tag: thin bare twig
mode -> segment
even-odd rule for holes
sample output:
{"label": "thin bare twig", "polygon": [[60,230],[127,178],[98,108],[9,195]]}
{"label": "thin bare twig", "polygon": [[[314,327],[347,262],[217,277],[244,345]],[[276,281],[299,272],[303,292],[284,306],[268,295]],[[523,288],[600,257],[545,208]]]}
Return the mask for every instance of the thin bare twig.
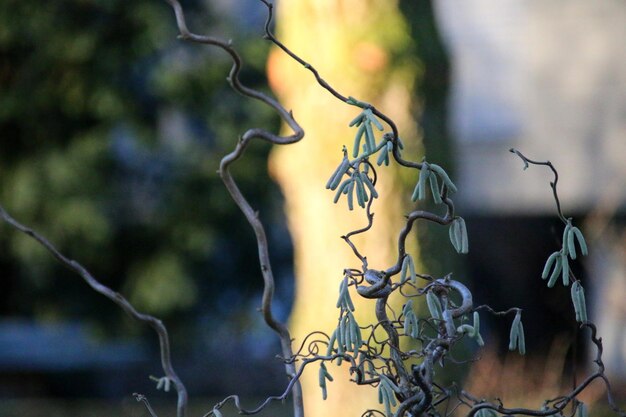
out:
{"label": "thin bare twig", "polygon": [[557,185],[559,177],[558,172],[550,161],[538,161],[532,160],[523,155],[519,150],[512,148],[508,151],[515,154],[523,160],[524,164],[524,171],[528,168],[529,164],[535,165],[539,165],[548,166],[552,172],[554,176],[554,180],[550,182],[553,193],[559,218],[565,223],[567,223],[567,220],[563,214],[561,208],[561,206],[557,191]]}
{"label": "thin bare twig", "polygon": [[134,319],[145,323],[151,326],[157,334],[159,339],[161,356],[161,364],[166,377],[170,379],[174,384],[178,395],[177,414],[178,417],[185,417],[188,399],[187,391],[183,383],[180,379],[172,366],[168,333],[164,324],[158,319],[150,315],[138,312],[126,299],[125,297],[104,285],[91,275],[87,269],[77,262],[68,258],[58,251],[55,246],[44,237],[30,228],[20,223],[10,216],[2,206],[0,206],[0,218],[17,230],[27,235],[35,240],[51,253],[54,258],[64,266],[81,276],[86,283],[94,290],[108,298]]}

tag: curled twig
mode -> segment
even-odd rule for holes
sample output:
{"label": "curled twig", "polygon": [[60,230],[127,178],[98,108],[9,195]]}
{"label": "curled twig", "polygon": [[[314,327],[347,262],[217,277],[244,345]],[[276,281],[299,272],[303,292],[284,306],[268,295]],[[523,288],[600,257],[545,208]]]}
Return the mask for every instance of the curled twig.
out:
{"label": "curled twig", "polygon": [[515,154],[523,160],[524,164],[524,171],[528,168],[529,164],[536,165],[541,165],[549,167],[552,172],[554,176],[554,180],[550,182],[553,193],[559,218],[565,223],[567,223],[567,220],[563,214],[561,208],[561,206],[557,191],[557,185],[559,178],[558,172],[550,161],[538,161],[532,160],[523,155],[519,150],[512,148],[508,151]]}

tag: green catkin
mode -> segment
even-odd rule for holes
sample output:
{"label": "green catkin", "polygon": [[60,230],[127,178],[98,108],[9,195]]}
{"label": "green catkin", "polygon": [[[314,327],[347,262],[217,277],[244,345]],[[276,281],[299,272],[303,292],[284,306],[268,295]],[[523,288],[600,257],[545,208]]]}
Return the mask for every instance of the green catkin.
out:
{"label": "green catkin", "polygon": [[564,250],[561,257],[562,271],[562,281],[564,286],[569,286],[569,271],[570,273],[569,262]]}
{"label": "green catkin", "polygon": [[457,192],[457,188],[454,183],[453,183],[444,169],[438,165],[434,164],[429,165],[431,166],[432,170],[436,171],[439,176],[447,187],[450,193],[453,193]]}
{"label": "green catkin", "polygon": [[344,174],[348,171],[350,164],[348,158],[344,155],[342,161],[333,174],[329,179],[326,185],[327,189],[335,190],[339,184]]}
{"label": "green catkin", "polygon": [[430,175],[430,170],[428,162],[423,162],[420,171],[419,178],[411,198],[413,199],[411,201],[424,200],[426,195],[426,183]]}
{"label": "green catkin", "polygon": [[449,238],[454,248],[458,253],[460,248],[459,236],[456,229],[456,225],[454,221],[450,224],[449,229]]}
{"label": "green catkin", "polygon": [[[555,287],[554,286],[559,276],[562,269],[561,255],[556,259],[555,264],[555,266],[547,284],[549,288]],[[559,254],[560,255],[560,251]]]}
{"label": "green catkin", "polygon": [[525,355],[526,351],[525,340],[525,336],[524,332],[523,323],[520,321],[518,325],[519,329],[518,344],[518,351],[521,355]]}
{"label": "green catkin", "polygon": [[567,225],[566,226],[563,232],[562,241],[562,250],[565,254],[569,252],[569,247],[568,243],[569,239],[569,235],[571,231],[572,226],[571,223],[571,219],[568,219]]}
{"label": "green catkin", "polygon": [[370,109],[368,109],[369,113],[368,114],[368,118],[376,127],[379,131],[383,131],[383,127],[376,117]]}
{"label": "green catkin", "polygon": [[510,351],[514,350],[518,347],[519,333],[519,323],[521,323],[521,313],[518,311],[516,314],[511,326],[510,333],[510,338],[509,349]]}
{"label": "green catkin", "polygon": [[582,233],[577,227],[573,227],[572,230],[577,240],[581,250],[581,253],[584,257],[588,255],[588,248],[586,242]]}
{"label": "green catkin", "polygon": [[572,260],[575,260],[577,256],[574,239],[575,235],[573,231],[574,227],[570,228],[567,238],[568,240],[567,248],[568,246],[568,251],[569,255]]}
{"label": "green catkin", "polygon": [[354,206],[353,203],[354,185],[354,181],[351,181],[348,187],[347,197],[347,201],[349,210],[353,210]]}
{"label": "green catkin", "polygon": [[371,125],[371,123],[365,122],[366,135],[366,139],[365,143],[367,144],[368,148],[367,154],[368,153],[373,153],[376,147],[375,138]]}
{"label": "green catkin", "polygon": [[353,148],[353,157],[357,157],[359,154],[359,150],[362,137],[365,132],[365,124],[361,124],[359,127],[355,136]]}
{"label": "green catkin", "polygon": [[327,379],[332,382],[333,381],[333,377],[329,374],[326,367],[323,361],[320,365],[319,373],[318,374],[318,378],[319,386],[321,387],[323,400],[327,400],[327,394],[326,381]]}
{"label": "green catkin", "polygon": [[358,126],[361,124],[365,117],[364,112],[362,112],[354,118],[349,124],[349,127]]}
{"label": "green catkin", "polygon": [[473,327],[476,333],[477,331],[477,334],[480,330],[480,320],[479,313],[476,311],[474,311],[473,316]]}
{"label": "green catkin", "polygon": [[583,322],[587,321],[586,300],[585,301],[584,289],[578,280],[573,283],[571,290],[571,296],[575,311],[576,317],[577,322]]}
{"label": "green catkin", "polygon": [[432,317],[438,320],[442,320],[442,307],[440,302],[437,296],[431,291],[429,291],[426,296],[427,300],[427,305]]}
{"label": "green catkin", "polygon": [[365,186],[369,189],[371,198],[377,198],[378,194],[373,184],[365,172],[360,172],[359,176],[360,175],[363,182]]}
{"label": "green catkin", "polygon": [[383,151],[382,153],[381,151],[377,159],[377,165],[380,166],[384,164],[387,166],[389,165],[389,155],[387,152]]}
{"label": "green catkin", "polygon": [[468,245],[469,247],[468,240],[468,236],[465,222],[463,218],[459,217],[455,220],[457,224],[458,222],[459,236],[460,234],[461,249],[458,253],[464,254],[468,253]]}
{"label": "green catkin", "polygon": [[560,253],[559,251],[556,251],[549,256],[546,262],[542,273],[541,278],[545,280],[549,275],[553,265]]}
{"label": "green catkin", "polygon": [[404,281],[409,280],[414,283],[416,282],[416,277],[415,268],[412,257],[408,254],[405,254],[402,264],[401,274],[400,279],[401,277],[401,282],[406,282]]}
{"label": "green catkin", "polygon": [[335,330],[332,334],[329,340],[327,349],[326,356],[330,356],[332,354],[334,347],[334,346],[336,339],[337,330],[335,328]]}
{"label": "green catkin", "polygon": [[436,204],[441,204],[442,202],[441,196],[440,193],[439,186],[436,175],[429,175],[429,180],[430,184],[431,192],[433,196],[433,199]]}
{"label": "green catkin", "polygon": [[349,179],[344,180],[338,188],[334,198],[333,201],[336,204],[343,193],[344,194],[345,194],[349,187],[349,186],[352,182],[352,178],[347,178]]}
{"label": "green catkin", "polygon": [[359,175],[356,175],[354,178],[355,184],[356,182],[357,201],[359,205],[360,206],[364,208],[365,204],[368,200],[367,194],[365,192],[365,188]]}

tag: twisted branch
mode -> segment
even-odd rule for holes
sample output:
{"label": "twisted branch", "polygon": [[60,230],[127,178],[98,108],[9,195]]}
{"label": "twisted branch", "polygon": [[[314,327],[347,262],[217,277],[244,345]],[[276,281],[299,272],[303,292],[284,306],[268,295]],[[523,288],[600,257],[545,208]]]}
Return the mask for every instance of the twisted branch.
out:
{"label": "twisted branch", "polygon": [[[275,282],[270,261],[268,244],[265,229],[256,212],[241,192],[230,171],[230,165],[241,157],[252,140],[257,139],[277,145],[285,145],[297,142],[303,138],[304,131],[294,118],[291,112],[287,111],[278,101],[260,92],[245,86],[239,79],[239,74],[242,67],[242,60],[230,43],[216,38],[192,33],[187,27],[183,10],[178,0],[166,0],[174,10],[180,38],[191,42],[215,46],[226,52],[231,58],[233,62],[228,79],[231,86],[234,90],[242,95],[259,101],[272,108],[291,129],[295,133],[285,136],[281,136],[259,128],[253,128],[248,130],[242,135],[233,151],[222,158],[218,173],[232,198],[246,218],[255,233],[257,244],[260,267],[264,282],[261,310],[266,324],[277,333],[280,339],[283,358],[289,358],[293,356],[290,334],[285,324],[280,322],[272,314],[272,300],[275,288]],[[285,368],[288,375],[291,379],[289,390],[293,389],[294,417],[304,417],[302,392],[298,379],[299,375],[293,363],[286,360]],[[273,17],[273,7],[270,3],[263,1],[268,10],[265,26],[267,32]],[[237,403],[238,410],[242,411]]]}

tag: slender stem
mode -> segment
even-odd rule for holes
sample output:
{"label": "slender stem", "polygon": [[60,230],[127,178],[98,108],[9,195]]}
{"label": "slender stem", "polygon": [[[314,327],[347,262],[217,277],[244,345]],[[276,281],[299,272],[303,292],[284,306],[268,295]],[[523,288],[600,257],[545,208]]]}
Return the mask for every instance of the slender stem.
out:
{"label": "slender stem", "polygon": [[523,160],[524,164],[524,170],[528,168],[529,164],[535,165],[539,165],[548,166],[552,172],[554,176],[554,180],[550,183],[553,193],[559,218],[567,225],[567,220],[563,214],[561,208],[561,206],[557,191],[557,185],[559,177],[558,172],[550,161],[538,161],[532,160],[523,155],[519,150],[512,148],[508,151],[515,154]]}
{"label": "slender stem", "polygon": [[[32,229],[18,222],[9,215],[1,205],[0,208],[0,218],[13,227],[23,233],[29,236],[35,240],[50,252],[53,257],[64,266],[81,276],[86,283],[94,290],[108,298],[134,319],[145,323],[151,326],[157,334],[159,339],[161,356],[161,364],[165,374],[174,384],[178,394],[177,413],[177,417],[185,417],[187,408],[188,398],[186,388],[174,370],[171,361],[169,338],[167,330],[165,326],[161,321],[150,315],[138,312],[122,295],[112,290],[98,281],[87,269],[77,262],[66,257],[51,243],[44,237]],[[154,412],[149,410],[154,417]]]}
{"label": "slender stem", "polygon": [[[174,11],[179,32],[182,39],[197,43],[218,47],[226,52],[233,61],[228,80],[232,88],[242,95],[262,102],[273,109],[291,129],[295,133],[285,136],[281,136],[265,130],[257,128],[247,130],[241,137],[233,151],[222,158],[218,172],[232,198],[244,215],[255,233],[258,250],[259,262],[264,284],[261,309],[265,322],[278,334],[281,344],[282,356],[287,359],[292,357],[291,337],[286,325],[280,322],[272,314],[272,303],[275,286],[275,282],[270,261],[268,244],[265,229],[258,215],[241,192],[230,172],[230,165],[241,157],[252,140],[259,139],[274,144],[283,145],[297,142],[303,138],[304,132],[293,116],[291,112],[286,110],[278,101],[260,92],[245,86],[240,80],[239,76],[242,66],[242,60],[230,43],[213,37],[194,34],[188,29],[183,10],[178,0],[166,0]],[[295,364],[291,361],[285,360],[285,369],[291,380],[289,385],[293,395],[294,417],[302,417],[304,413],[302,390],[299,382]],[[268,11],[265,27],[268,32],[273,16],[273,5],[262,0],[267,7]]]}

